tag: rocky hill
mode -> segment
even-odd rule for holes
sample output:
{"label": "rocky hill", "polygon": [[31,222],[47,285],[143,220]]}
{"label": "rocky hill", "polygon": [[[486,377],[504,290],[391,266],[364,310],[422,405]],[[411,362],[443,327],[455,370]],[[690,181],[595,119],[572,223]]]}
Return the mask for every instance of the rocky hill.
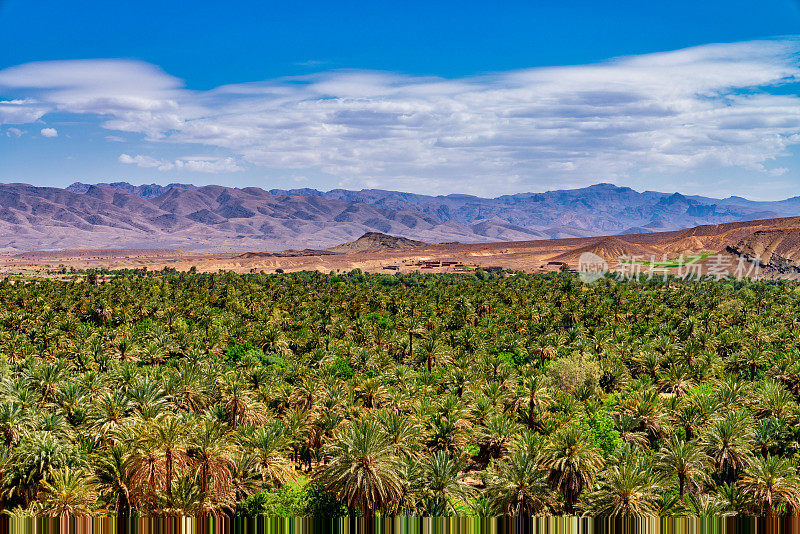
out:
{"label": "rocky hill", "polygon": [[734,244],[727,247],[729,252],[750,258],[759,258],[762,265],[783,274],[800,273],[800,221],[794,221],[796,225],[779,228],[770,228],[757,231],[741,239]]}
{"label": "rocky hill", "polygon": [[389,235],[378,232],[368,232],[356,240],[351,242],[345,243],[327,249],[332,252],[342,252],[342,253],[359,251],[390,250],[414,248],[426,246],[430,244],[424,242],[413,240],[407,238]]}

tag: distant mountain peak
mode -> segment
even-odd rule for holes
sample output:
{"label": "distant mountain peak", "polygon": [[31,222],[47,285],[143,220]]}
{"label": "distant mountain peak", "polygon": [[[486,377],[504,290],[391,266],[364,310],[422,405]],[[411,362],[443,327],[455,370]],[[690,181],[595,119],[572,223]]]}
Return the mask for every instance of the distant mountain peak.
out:
{"label": "distant mountain peak", "polygon": [[692,202],[685,196],[677,192],[661,199],[660,203],[666,205],[673,205],[678,203],[691,204]]}
{"label": "distant mountain peak", "polygon": [[134,185],[127,182],[117,182],[90,184],[79,182],[75,182],[65,189],[71,192],[81,194],[85,194],[90,191],[93,187],[99,187],[112,190],[126,192],[147,199],[156,198],[173,189],[197,189],[197,186],[191,184],[173,183],[167,185],[153,184]]}

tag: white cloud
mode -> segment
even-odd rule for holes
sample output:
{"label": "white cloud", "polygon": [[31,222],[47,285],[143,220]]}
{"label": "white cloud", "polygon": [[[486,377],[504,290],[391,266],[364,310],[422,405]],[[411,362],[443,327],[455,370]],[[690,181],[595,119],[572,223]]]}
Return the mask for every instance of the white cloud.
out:
{"label": "white cloud", "polygon": [[178,159],[173,162],[174,168],[178,170],[185,170],[194,172],[211,173],[215,174],[222,173],[237,172],[244,169],[235,162],[234,158],[228,157],[226,158],[204,158]]}
{"label": "white cloud", "polygon": [[48,111],[48,107],[43,105],[37,104],[34,101],[18,99],[20,100],[0,100],[0,125],[5,124],[20,124],[31,123],[37,120]]}
{"label": "white cloud", "polygon": [[5,135],[8,137],[18,137],[16,138],[23,136],[26,132],[20,129],[13,127],[8,127],[5,131]]}
{"label": "white cloud", "polygon": [[140,167],[147,168],[153,168],[158,167],[164,164],[162,161],[148,156],[139,155],[133,156],[123,153],[119,156],[118,161],[127,164],[134,164]]}
{"label": "white cloud", "polygon": [[133,164],[143,168],[155,168],[160,171],[182,170],[194,172],[209,173],[213,174],[222,173],[237,172],[243,170],[241,166],[237,164],[233,157],[223,158],[203,156],[198,156],[186,157],[173,160],[163,160],[143,155],[132,156],[127,154],[121,154],[118,159],[119,162],[127,164]]}
{"label": "white cloud", "polygon": [[40,132],[43,137],[52,138],[58,137],[58,131],[54,128],[43,128]]}
{"label": "white cloud", "polygon": [[783,171],[772,168],[776,159],[787,154],[790,146],[800,144],[800,97],[769,88],[800,81],[800,40],[774,40],[702,46],[678,51],[623,58],[592,65],[529,69],[451,80],[377,72],[339,71],[293,78],[224,86],[208,91],[191,91],[156,67],[138,62],[117,60],[34,63],[0,71],[0,88],[20,103],[0,102],[0,122],[15,108],[14,121],[31,122],[51,111],[96,115],[109,130],[142,134],[147,142],[202,145],[229,152],[233,157],[211,159],[178,157],[167,160],[125,155],[125,163],[165,170],[228,172],[241,169],[241,162],[257,166],[332,174],[351,187],[367,184],[416,191],[466,191],[494,194],[513,182],[515,189],[544,187],[559,179],[575,185],[603,180],[613,181],[635,173],[646,174],[738,167],[772,175]]}

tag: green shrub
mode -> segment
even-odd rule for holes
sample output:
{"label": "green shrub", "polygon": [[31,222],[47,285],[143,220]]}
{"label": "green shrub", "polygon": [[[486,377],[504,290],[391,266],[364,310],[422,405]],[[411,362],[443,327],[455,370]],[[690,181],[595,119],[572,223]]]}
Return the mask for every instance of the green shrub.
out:
{"label": "green shrub", "polygon": [[249,351],[255,350],[253,346],[249,343],[235,343],[228,346],[224,353],[224,357],[225,361],[232,363],[236,363],[242,359]]}
{"label": "green shrub", "polygon": [[291,484],[286,484],[274,491],[263,490],[240,501],[237,511],[240,515],[251,517],[259,515],[265,515],[273,517],[283,517],[287,518],[305,515],[305,504],[303,500],[303,490],[299,485]]}
{"label": "green shrub", "polygon": [[307,516],[322,519],[334,519],[347,515],[347,509],[339,503],[334,495],[327,491],[319,484],[302,481],[298,483],[288,483],[275,490],[264,490],[247,497],[239,502],[237,506],[237,514],[246,517],[253,517],[261,515],[276,517],[289,518]]}
{"label": "green shrub", "polygon": [[389,319],[377,312],[373,312],[365,316],[365,319],[369,322],[373,324],[377,327],[383,329],[388,329],[392,327],[392,323]]}
{"label": "green shrub", "polygon": [[248,365],[259,364],[265,366],[270,366],[285,367],[286,363],[285,359],[280,355],[272,353],[266,354],[260,349],[254,347],[249,343],[237,343],[229,345],[224,354],[224,360],[228,363],[234,365],[239,364]]}
{"label": "green shrub", "polygon": [[589,415],[584,419],[575,423],[574,426],[580,429],[581,433],[597,447],[601,449],[605,457],[612,455],[622,444],[622,440],[619,433],[614,427],[613,421],[609,415],[603,411],[599,411]]}
{"label": "green shrub", "polygon": [[319,483],[312,482],[305,487],[304,496],[306,505],[305,506],[306,515],[312,516],[316,518],[327,519],[335,519],[347,515],[348,511],[346,507],[337,500],[335,495],[328,491]]}
{"label": "green shrub", "polygon": [[349,361],[341,357],[339,357],[331,364],[330,368],[330,372],[341,378],[346,380],[353,377],[354,373]]}

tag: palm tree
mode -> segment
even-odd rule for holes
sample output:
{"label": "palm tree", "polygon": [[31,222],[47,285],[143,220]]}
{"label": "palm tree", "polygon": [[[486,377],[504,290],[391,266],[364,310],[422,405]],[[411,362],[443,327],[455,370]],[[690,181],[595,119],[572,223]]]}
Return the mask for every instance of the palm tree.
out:
{"label": "palm tree", "polygon": [[427,422],[430,427],[427,443],[430,448],[434,450],[446,450],[451,452],[455,452],[463,442],[465,431],[465,425],[459,414],[448,414],[446,415],[433,415],[429,417]]}
{"label": "palm tree", "polygon": [[285,435],[283,422],[275,420],[269,424],[247,432],[241,438],[243,446],[256,460],[258,470],[264,483],[279,486],[288,480],[293,480],[296,476],[290,461],[283,455],[288,446],[288,442]]}
{"label": "palm tree", "polygon": [[502,514],[508,514],[518,517],[528,517],[541,514],[551,509],[556,505],[548,484],[547,473],[542,464],[543,459],[541,455],[526,449],[513,451],[508,458],[492,465],[489,470],[487,478],[488,482],[486,492],[493,510]]}
{"label": "palm tree", "polygon": [[694,381],[690,376],[689,372],[684,366],[672,365],[667,369],[665,376],[659,382],[659,386],[662,391],[673,394],[679,397],[685,394],[688,389],[695,385]]}
{"label": "palm tree", "polygon": [[662,418],[664,414],[661,400],[657,391],[653,388],[643,388],[633,392],[621,402],[620,412],[630,414],[638,422],[638,426],[637,430],[645,432],[652,443],[662,435]]}
{"label": "palm tree", "polygon": [[391,511],[398,503],[402,494],[402,465],[398,457],[393,454],[393,446],[376,421],[368,420],[351,424],[337,435],[337,439],[328,452],[332,459],[329,465],[321,469],[318,475],[329,491],[334,492],[350,509],[369,517],[377,511]]}
{"label": "palm tree", "polygon": [[408,345],[409,359],[413,361],[414,353],[414,337],[422,335],[425,331],[423,327],[421,318],[414,315],[414,311],[413,309],[409,310],[411,314],[408,318],[406,328],[408,335]]}
{"label": "palm tree", "polygon": [[209,392],[212,388],[207,385],[203,379],[203,369],[195,362],[186,360],[181,363],[175,373],[167,377],[168,383],[167,389],[170,393],[177,408],[190,412],[198,412],[205,408]]}
{"label": "palm tree", "polygon": [[439,451],[431,454],[422,461],[419,466],[419,473],[423,487],[430,495],[434,509],[440,510],[447,509],[454,512],[453,499],[466,500],[472,493],[472,488],[462,481],[466,475],[462,472],[467,468],[465,462],[444,451]]}
{"label": "palm tree", "polygon": [[632,416],[626,413],[614,413],[612,417],[615,429],[619,432],[622,441],[643,448],[649,448],[649,441],[645,432],[638,430],[639,426],[639,422]]}
{"label": "palm tree", "polygon": [[790,460],[769,455],[765,457],[757,457],[745,471],[738,485],[742,492],[752,503],[754,510],[760,515],[772,517],[777,509],[784,507],[788,508],[787,512],[795,513],[800,506],[800,478]]}
{"label": "palm tree", "polygon": [[394,449],[394,454],[398,456],[405,456],[413,454],[420,445],[421,429],[417,421],[409,416],[387,411],[382,411],[378,413],[378,421]]}
{"label": "palm tree", "polygon": [[128,447],[122,444],[116,444],[109,447],[107,451],[99,454],[94,463],[95,467],[95,477],[98,482],[98,490],[101,495],[108,494],[113,503],[111,508],[117,515],[125,516],[129,513],[131,506],[130,458]]}
{"label": "palm tree", "polygon": [[419,350],[425,357],[427,364],[427,369],[429,373],[432,371],[433,366],[438,360],[440,356],[444,354],[444,348],[440,338],[440,332],[436,327],[428,331],[427,335],[425,335],[419,345]]}
{"label": "palm tree", "polygon": [[522,383],[522,390],[528,403],[525,409],[525,420],[529,429],[535,428],[535,419],[537,412],[545,408],[550,404],[552,400],[546,387],[544,387],[542,376],[530,374],[524,377]]}
{"label": "palm tree", "polygon": [[713,463],[716,473],[725,480],[733,480],[735,475],[750,464],[751,456],[750,452],[753,442],[751,429],[749,425],[749,418],[745,412],[733,412],[723,419],[714,421],[702,438],[702,444]]}
{"label": "palm tree", "polygon": [[232,471],[234,467],[233,460],[237,452],[237,448],[231,441],[224,428],[219,422],[205,420],[198,423],[192,430],[187,444],[191,471],[198,481],[201,497],[203,501],[203,511],[216,507],[231,505],[232,493]]}
{"label": "palm tree", "polygon": [[246,453],[239,453],[234,460],[232,472],[232,483],[235,499],[237,502],[263,489],[263,485],[258,468],[258,462],[256,458]]}
{"label": "palm tree", "polygon": [[593,483],[598,471],[603,466],[603,459],[599,449],[591,444],[578,428],[570,427],[555,434],[545,450],[544,464],[548,470],[548,480],[553,488],[561,493],[564,498],[564,504],[565,512],[569,515],[575,515],[575,506],[582,492]]}
{"label": "palm tree", "polygon": [[700,494],[696,495],[690,494],[684,500],[684,511],[695,517],[706,518],[723,517],[721,516],[732,515],[726,509],[725,505],[720,499],[713,495],[705,494]]}
{"label": "palm tree", "polygon": [[722,515],[735,515],[747,512],[750,504],[749,500],[742,492],[738,484],[726,483],[718,486],[714,497],[718,500],[723,511]]}
{"label": "palm tree", "polygon": [[97,499],[97,486],[93,480],[77,471],[66,467],[62,469],[55,469],[50,472],[50,480],[44,481],[41,499],[42,505],[41,514],[50,515],[62,517],[90,515]]}
{"label": "palm tree", "polygon": [[226,400],[224,406],[226,421],[234,431],[240,424],[258,424],[264,421],[262,414],[258,411],[256,402],[251,391],[247,388],[246,384],[233,374],[225,377],[222,389]]}
{"label": "palm tree", "polygon": [[644,517],[658,515],[658,502],[660,487],[660,481],[643,459],[637,458],[632,454],[627,454],[607,469],[603,475],[600,488],[589,496],[588,500],[591,512],[597,516],[610,517]]}
{"label": "palm tree", "polygon": [[186,429],[184,423],[174,416],[170,415],[163,415],[158,417],[145,426],[144,433],[140,438],[140,446],[157,451],[163,464],[164,478],[163,482],[165,487],[168,507],[172,505],[172,488],[175,470],[182,470],[188,462],[185,440]]}
{"label": "palm tree", "polygon": [[702,397],[699,399],[695,398],[686,400],[685,398],[676,411],[674,415],[677,424],[683,427],[686,440],[691,442],[694,438],[698,428],[703,426],[707,423],[710,416],[710,411],[714,408]]}
{"label": "palm tree", "polygon": [[510,418],[503,414],[491,416],[477,431],[478,442],[490,458],[499,458],[506,450],[508,443],[520,432],[520,426]]}
{"label": "palm tree", "polygon": [[19,428],[23,417],[22,408],[19,404],[10,402],[0,404],[0,433],[3,437],[6,446],[14,444],[19,438]]}
{"label": "palm tree", "polygon": [[773,380],[766,380],[758,385],[758,402],[755,412],[755,417],[764,417],[781,418],[789,416],[797,407],[796,403],[793,401],[791,393],[781,384]]}
{"label": "palm tree", "polygon": [[774,455],[779,453],[783,447],[781,445],[787,442],[786,436],[789,430],[786,420],[782,419],[769,418],[757,419],[753,433],[753,442],[756,449],[762,456],[767,456],[769,453]]}
{"label": "palm tree", "polygon": [[113,439],[111,437],[117,429],[123,425],[130,414],[131,408],[131,403],[127,393],[120,391],[108,391],[103,393],[100,397],[93,402],[88,411],[87,419],[87,423],[93,431],[92,434],[100,440]]}
{"label": "palm tree", "polygon": [[50,471],[57,469],[82,467],[84,462],[74,444],[64,439],[57,438],[48,432],[37,431],[21,435],[19,446],[14,451],[7,471],[3,479],[5,489],[5,496],[9,498],[20,498],[25,508],[33,501],[40,490],[43,483],[49,476]]}
{"label": "palm tree", "polygon": [[356,388],[356,392],[363,401],[366,408],[370,409],[381,403],[386,398],[386,391],[381,382],[381,381],[375,378],[367,378]]}
{"label": "palm tree", "polygon": [[697,444],[693,442],[682,441],[673,435],[668,442],[662,448],[657,457],[659,469],[666,474],[677,476],[680,498],[684,496],[687,484],[692,487],[707,479],[708,458]]}
{"label": "palm tree", "polygon": [[146,441],[138,438],[142,431],[137,428],[134,432],[136,446],[131,455],[130,464],[130,483],[138,505],[146,505],[152,511],[158,510],[158,491],[165,478],[165,466],[160,454],[155,448],[150,447]]}
{"label": "palm tree", "polygon": [[204,497],[199,487],[195,478],[189,474],[177,477],[173,493],[173,502],[169,512],[179,516],[189,516],[202,515],[204,502]]}
{"label": "palm tree", "polygon": [[[12,452],[10,448],[3,445],[0,449],[0,481],[2,481],[4,477],[10,466],[10,464],[13,460]],[[4,502],[5,494],[0,492],[0,510],[5,509]]]}

